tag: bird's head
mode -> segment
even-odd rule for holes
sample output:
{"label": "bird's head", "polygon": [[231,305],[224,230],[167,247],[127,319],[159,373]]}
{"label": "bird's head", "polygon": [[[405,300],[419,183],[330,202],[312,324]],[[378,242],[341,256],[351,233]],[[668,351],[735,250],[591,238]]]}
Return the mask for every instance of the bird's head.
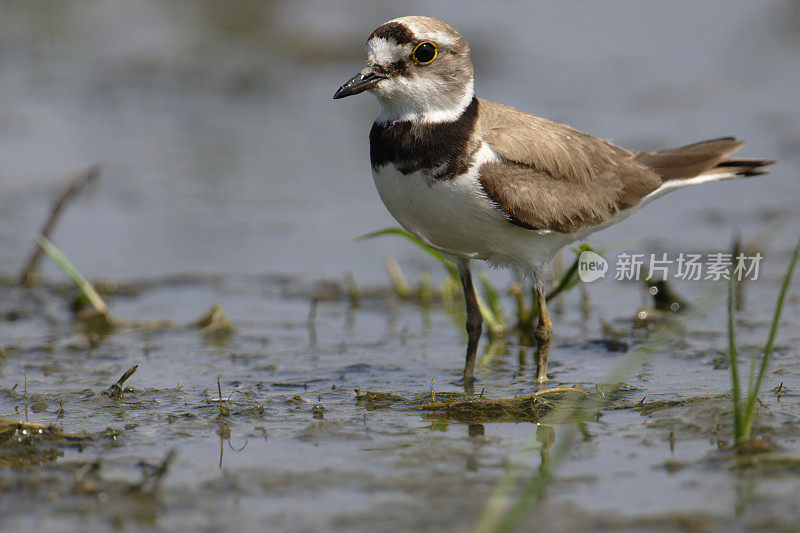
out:
{"label": "bird's head", "polygon": [[473,69],[468,45],[456,31],[442,21],[430,17],[410,16],[392,20],[378,27],[370,36],[366,44],[367,58],[365,67],[336,91],[333,98],[339,99],[369,90],[378,98],[381,107],[378,122],[391,122],[397,120],[409,120],[429,122],[448,122],[456,119],[471,102],[473,95]]}

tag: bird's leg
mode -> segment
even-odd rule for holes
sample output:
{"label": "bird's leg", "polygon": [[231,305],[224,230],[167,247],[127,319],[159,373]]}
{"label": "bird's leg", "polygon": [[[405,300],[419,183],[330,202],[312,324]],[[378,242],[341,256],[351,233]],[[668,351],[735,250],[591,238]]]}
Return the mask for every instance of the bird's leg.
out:
{"label": "bird's leg", "polygon": [[553,327],[547,309],[546,299],[544,287],[544,284],[537,276],[534,281],[536,290],[539,316],[537,326],[534,331],[534,335],[537,342],[538,353],[537,356],[537,382],[542,383],[547,380],[547,368],[551,338]]}
{"label": "bird's leg", "polygon": [[464,372],[464,384],[469,385],[474,379],[474,370],[476,355],[482,329],[482,319],[476,295],[472,281],[469,260],[458,260],[458,268],[462,284],[466,303],[466,329],[468,336],[468,344]]}

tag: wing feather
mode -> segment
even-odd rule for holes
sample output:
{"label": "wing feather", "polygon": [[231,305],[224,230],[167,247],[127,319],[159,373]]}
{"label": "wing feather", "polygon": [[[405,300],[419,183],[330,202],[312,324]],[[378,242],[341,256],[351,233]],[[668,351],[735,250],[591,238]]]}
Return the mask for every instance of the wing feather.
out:
{"label": "wing feather", "polygon": [[500,161],[487,163],[480,168],[480,180],[487,194],[506,214],[510,222],[524,227],[570,233],[584,226],[598,224],[613,217],[621,210],[635,205],[646,195],[661,186],[663,180],[652,170],[635,160],[635,154],[608,141],[588,135],[565,125],[549,121],[494,102],[481,100],[476,133],[499,155]]}

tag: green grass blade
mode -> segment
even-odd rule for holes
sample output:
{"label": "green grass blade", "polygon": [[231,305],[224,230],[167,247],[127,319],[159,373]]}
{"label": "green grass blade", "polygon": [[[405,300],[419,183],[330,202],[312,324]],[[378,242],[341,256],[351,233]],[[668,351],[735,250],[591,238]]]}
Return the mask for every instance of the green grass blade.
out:
{"label": "green grass blade", "polygon": [[43,250],[60,269],[72,279],[98,313],[105,315],[109,313],[109,308],[102,299],[88,280],[76,269],[63,252],[44,236],[40,235],[37,239],[38,244]]}
{"label": "green grass blade", "polygon": [[504,331],[504,328],[501,320],[499,320],[490,306],[486,304],[486,303],[480,294],[476,292],[476,298],[479,309],[483,319],[489,329],[492,336],[496,336],[500,334]]}
{"label": "green grass blade", "polygon": [[734,425],[734,433],[736,442],[739,442],[742,437],[742,416],[741,391],[739,378],[738,361],[738,352],[735,341],[735,314],[734,310],[735,290],[735,282],[733,276],[731,276],[728,285],[728,299],[727,303],[728,319],[729,363],[732,385]]}
{"label": "green grass blade", "polygon": [[503,333],[506,328],[506,324],[505,315],[501,299],[498,292],[485,272],[481,272],[478,276],[485,299],[481,299],[480,294],[476,293],[480,310],[485,321],[486,321],[490,331],[490,337],[494,338]]}
{"label": "green grass blade", "polygon": [[440,252],[426,244],[416,237],[408,232],[399,228],[387,228],[356,237],[355,241],[360,241],[374,238],[382,236],[393,235],[400,236],[405,238],[427,252],[430,255],[439,261],[447,270],[449,274],[456,279],[459,279],[457,267]]}
{"label": "green grass blade", "polygon": [[781,315],[785,299],[800,252],[800,239],[794,249],[789,266],[783,280],[781,288],[776,305],[768,339],[765,346],[757,376],[754,384],[748,391],[748,395],[743,428],[743,432],[744,440],[749,440],[751,433],[755,406],[757,398],[764,375],[774,348],[774,343],[779,327]]}
{"label": "green grass blade", "polygon": [[478,276],[486,301],[489,307],[500,322],[505,322],[505,315],[502,300],[497,290],[489,277],[485,272],[481,272]]}
{"label": "green grass blade", "polygon": [[613,249],[624,245],[638,242],[638,238],[607,244],[599,248],[595,248],[591,243],[585,243],[573,249],[576,255],[576,258],[569,268],[561,272],[554,281],[552,290],[545,296],[548,301],[552,298],[563,292],[568,291],[578,284],[579,280],[578,272],[580,256],[584,251],[592,251],[602,256],[605,253]]}
{"label": "green grass blade", "polygon": [[396,293],[400,298],[405,299],[412,297],[414,291],[403,275],[402,269],[395,259],[391,256],[387,256],[384,260],[384,265],[391,281],[393,287]]}
{"label": "green grass blade", "polygon": [[567,291],[574,287],[578,283],[579,279],[578,271],[579,265],[579,254],[568,269],[564,271],[557,277],[551,290],[546,296],[546,300],[553,298],[559,294]]}
{"label": "green grass blade", "polygon": [[[437,250],[429,246],[408,232],[398,228],[387,228],[363,235],[356,238],[357,241],[369,239],[382,236],[393,235],[400,236],[405,238],[432,256],[444,266],[452,278],[460,282],[460,277],[457,268],[454,263],[446,258]],[[493,308],[484,301],[480,294],[476,294],[478,305],[482,316],[488,327],[494,334],[498,334],[504,330],[504,321],[500,317],[496,315]]]}

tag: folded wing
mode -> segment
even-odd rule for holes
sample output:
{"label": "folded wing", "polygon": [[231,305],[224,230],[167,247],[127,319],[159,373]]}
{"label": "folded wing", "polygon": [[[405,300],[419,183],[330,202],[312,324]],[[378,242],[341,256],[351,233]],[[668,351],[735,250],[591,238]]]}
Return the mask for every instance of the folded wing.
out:
{"label": "folded wing", "polygon": [[588,135],[562,124],[555,123],[494,102],[479,100],[477,134],[499,155],[499,161],[485,163],[480,170],[480,181],[486,193],[506,215],[509,222],[525,228],[569,233],[610,220],[621,211],[636,206],[647,196],[669,182],[669,189],[675,188],[676,180],[686,180],[686,185],[696,182],[689,179],[704,176],[724,178],[763,174],[772,161],[727,157],[745,144],[732,137],[719,138],[662,151],[633,152],[617,146],[606,140]]}
{"label": "folded wing", "polygon": [[483,164],[480,173],[480,180],[487,194],[505,213],[510,222],[523,227],[570,233],[582,227],[601,223],[615,216],[619,211],[635,205],[646,195],[661,186],[662,181],[657,173],[635,160],[634,153],[564,125],[552,122],[497,103],[480,100],[478,133],[500,157],[500,161]]}

